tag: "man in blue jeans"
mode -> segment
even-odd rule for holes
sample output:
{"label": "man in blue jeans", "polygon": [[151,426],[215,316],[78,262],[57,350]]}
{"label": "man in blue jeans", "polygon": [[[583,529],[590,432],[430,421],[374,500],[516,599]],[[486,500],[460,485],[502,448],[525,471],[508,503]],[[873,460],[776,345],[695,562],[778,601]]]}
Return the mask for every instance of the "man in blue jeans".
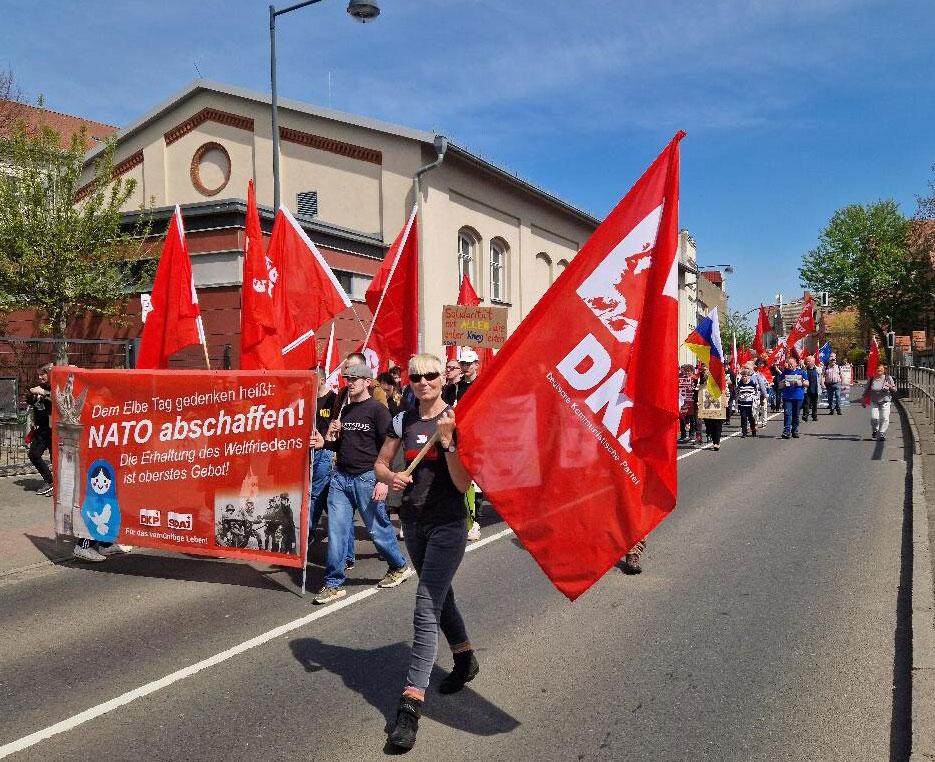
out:
{"label": "man in blue jeans", "polygon": [[784,427],[782,439],[798,438],[800,409],[802,405],[808,385],[808,380],[805,373],[798,366],[797,360],[790,356],[786,362],[786,367],[779,380],[784,408]]}
{"label": "man in blue jeans", "polygon": [[389,410],[370,396],[369,385],[372,373],[366,364],[347,365],[343,374],[348,388],[347,403],[342,410],[339,427],[332,425],[330,431],[337,429],[336,439],[328,442],[317,430],[313,432],[312,443],[315,448],[325,447],[336,452],[335,466],[331,478],[327,501],[328,519],[328,547],[324,585],[314,599],[315,604],[328,604],[345,596],[347,537],[353,526],[354,510],[358,511],[378,552],[390,564],[387,573],[377,585],[382,588],[396,587],[415,573],[400,551],[395,529],[389,519],[385,505],[388,489],[386,484],[377,482],[374,472],[374,465],[391,423]]}

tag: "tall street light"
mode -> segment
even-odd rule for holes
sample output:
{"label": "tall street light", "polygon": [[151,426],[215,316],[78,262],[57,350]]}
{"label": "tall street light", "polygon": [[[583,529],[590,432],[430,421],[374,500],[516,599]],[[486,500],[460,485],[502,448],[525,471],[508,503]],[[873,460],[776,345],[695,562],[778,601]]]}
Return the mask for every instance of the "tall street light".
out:
{"label": "tall street light", "polygon": [[[321,1],[322,0],[306,0],[276,11],[273,5],[269,5],[270,30],[271,107],[272,117],[273,156],[274,211],[278,211],[280,204],[280,166],[277,87],[277,66],[275,40],[276,22],[276,17],[290,12]],[[376,1],[358,0],[348,0],[347,13],[356,20],[365,23],[374,19],[380,14],[380,9]]]}

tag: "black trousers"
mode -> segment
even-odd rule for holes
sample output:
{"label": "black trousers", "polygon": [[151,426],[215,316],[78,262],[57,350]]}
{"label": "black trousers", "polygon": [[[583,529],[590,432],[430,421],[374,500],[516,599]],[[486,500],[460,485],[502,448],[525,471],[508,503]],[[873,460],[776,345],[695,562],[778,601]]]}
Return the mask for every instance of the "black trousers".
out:
{"label": "black trousers", "polygon": [[810,414],[813,420],[817,419],[818,402],[819,396],[818,394],[806,393],[802,405],[801,412],[802,420],[806,420]]}
{"label": "black trousers", "polygon": [[751,431],[755,432],[756,430],[755,422],[753,416],[753,410],[752,406],[740,405],[739,410],[742,434],[746,434],[748,430],[748,424]]}
{"label": "black trousers", "polygon": [[712,444],[719,445],[721,437],[722,430],[724,423],[724,419],[704,419],[704,425],[706,433],[711,440]]}
{"label": "black trousers", "polygon": [[29,446],[28,455],[29,459],[34,466],[46,482],[51,485],[53,481],[53,476],[50,467],[42,457],[45,452],[51,449],[51,429],[33,429],[32,434],[32,438]]}

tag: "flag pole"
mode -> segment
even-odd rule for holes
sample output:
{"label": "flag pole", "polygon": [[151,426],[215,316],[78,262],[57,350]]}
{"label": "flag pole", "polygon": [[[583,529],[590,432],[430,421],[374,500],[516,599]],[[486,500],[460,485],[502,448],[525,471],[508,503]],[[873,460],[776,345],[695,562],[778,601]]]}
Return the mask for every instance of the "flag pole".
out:
{"label": "flag pole", "polygon": [[197,318],[197,324],[205,359],[206,368],[211,371],[211,367],[203,324],[201,314]]}
{"label": "flag pole", "polygon": [[405,247],[408,241],[412,226],[415,220],[418,208],[417,204],[413,209],[408,221],[397,252],[376,308],[372,316],[370,325],[366,332],[363,347],[366,348],[368,343],[380,311],[400,258]]}

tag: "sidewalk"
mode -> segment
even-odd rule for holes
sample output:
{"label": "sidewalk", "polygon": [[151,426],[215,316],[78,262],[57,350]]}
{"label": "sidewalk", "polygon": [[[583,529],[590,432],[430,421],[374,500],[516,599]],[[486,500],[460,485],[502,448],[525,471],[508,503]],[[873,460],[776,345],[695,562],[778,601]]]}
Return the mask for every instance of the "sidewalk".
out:
{"label": "sidewalk", "polygon": [[935,582],[935,556],[931,551],[935,535],[935,499],[928,497],[935,494],[935,429],[918,404],[904,398],[898,402],[908,416],[913,440],[913,451],[911,464],[912,516],[912,644],[911,648],[912,702],[912,746],[911,761],[935,760]]}
{"label": "sidewalk", "polygon": [[45,484],[38,474],[0,478],[0,546],[4,550],[0,555],[0,579],[37,565],[46,565],[51,562],[71,556],[72,544],[57,541],[53,529],[51,496],[43,497],[35,494],[35,490]]}

